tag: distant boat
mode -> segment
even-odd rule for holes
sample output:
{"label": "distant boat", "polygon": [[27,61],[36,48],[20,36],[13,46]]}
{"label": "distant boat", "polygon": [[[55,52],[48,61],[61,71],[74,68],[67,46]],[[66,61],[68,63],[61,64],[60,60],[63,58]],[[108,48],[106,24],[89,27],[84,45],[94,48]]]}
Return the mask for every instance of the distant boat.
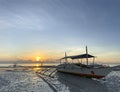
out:
{"label": "distant boat", "polygon": [[[71,74],[76,75],[83,77],[94,78],[102,78],[109,74],[111,71],[116,70],[116,69],[116,67],[111,67],[95,64],[94,65],[95,56],[88,54],[87,45],[86,48],[86,52],[85,54],[72,56],[67,56],[66,52],[65,55],[65,57],[64,57],[59,60],[65,59],[65,63],[58,65],[57,70],[59,72]],[[69,58],[73,60],[76,59],[86,59],[87,64],[77,63],[68,63],[67,59]],[[93,58],[93,63],[92,65],[88,65],[88,58]],[[118,70],[120,70],[120,69],[117,69]],[[118,68],[118,65],[117,67]]]}

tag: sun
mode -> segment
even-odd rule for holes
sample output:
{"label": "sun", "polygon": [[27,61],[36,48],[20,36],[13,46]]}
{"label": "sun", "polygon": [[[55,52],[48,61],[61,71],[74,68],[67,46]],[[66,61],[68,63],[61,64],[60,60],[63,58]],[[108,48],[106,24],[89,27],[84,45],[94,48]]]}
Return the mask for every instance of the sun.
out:
{"label": "sun", "polygon": [[40,61],[41,57],[39,55],[37,58],[36,56],[36,61]]}

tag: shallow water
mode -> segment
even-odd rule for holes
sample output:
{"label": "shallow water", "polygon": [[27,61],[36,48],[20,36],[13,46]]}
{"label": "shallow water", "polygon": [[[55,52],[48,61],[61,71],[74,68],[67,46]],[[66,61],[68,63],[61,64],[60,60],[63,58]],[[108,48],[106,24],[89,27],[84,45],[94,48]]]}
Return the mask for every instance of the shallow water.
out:
{"label": "shallow water", "polygon": [[[37,70],[39,69],[35,69],[26,71],[16,70],[12,71],[8,71],[4,70],[0,71],[0,92],[56,92],[54,91],[59,92],[120,92],[120,71],[116,71],[112,72],[107,76],[106,76],[104,80],[90,79],[86,78],[82,78],[80,77],[67,74],[60,73],[54,72],[54,73],[50,75],[51,72],[55,70],[54,68],[44,72],[45,71],[41,71],[45,69],[41,69],[39,70],[42,74],[39,73],[41,77],[38,76],[35,72],[35,70],[39,71]],[[55,88],[57,90],[53,90],[51,87],[51,86]],[[49,83],[50,85],[46,84]],[[51,76],[48,76],[49,75]]]}
{"label": "shallow water", "polygon": [[108,76],[107,75],[105,79],[106,79],[105,83],[107,86],[109,90],[109,92],[120,92],[120,71],[115,71],[111,72]]}
{"label": "shallow water", "polygon": [[[48,81],[50,81],[54,84],[58,84],[57,85],[59,89],[58,92],[120,92],[120,71],[114,71],[107,75],[104,79],[96,79],[80,78],[82,77],[66,74],[60,73],[56,73],[55,76],[54,81],[51,81],[51,79]],[[48,71],[44,74],[47,75],[49,71]],[[58,83],[53,83],[56,82]]]}
{"label": "shallow water", "polygon": [[30,73],[30,71],[28,72],[18,71],[20,72],[16,71],[4,71],[0,72],[0,92],[53,92],[47,84],[41,79],[37,76],[36,75],[35,73],[31,71]]}

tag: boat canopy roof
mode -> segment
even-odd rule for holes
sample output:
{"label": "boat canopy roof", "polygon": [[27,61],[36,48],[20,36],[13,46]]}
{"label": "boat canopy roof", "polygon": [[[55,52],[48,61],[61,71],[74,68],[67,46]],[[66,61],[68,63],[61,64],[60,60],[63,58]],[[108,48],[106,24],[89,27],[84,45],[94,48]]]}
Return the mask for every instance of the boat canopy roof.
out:
{"label": "boat canopy roof", "polygon": [[89,54],[82,54],[80,55],[68,56],[61,58],[62,59],[70,58],[73,59],[77,59],[90,58],[94,58],[96,57]]}

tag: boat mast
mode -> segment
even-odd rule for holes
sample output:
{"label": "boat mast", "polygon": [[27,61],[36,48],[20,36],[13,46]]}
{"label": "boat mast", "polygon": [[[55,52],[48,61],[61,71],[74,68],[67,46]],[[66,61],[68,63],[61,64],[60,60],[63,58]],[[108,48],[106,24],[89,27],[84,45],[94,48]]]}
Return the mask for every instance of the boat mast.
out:
{"label": "boat mast", "polygon": [[93,59],[93,65],[94,67],[95,58],[94,56]]}
{"label": "boat mast", "polygon": [[65,51],[65,63],[67,63],[67,55]]}
{"label": "boat mast", "polygon": [[86,47],[86,60],[88,66],[88,54],[87,45]]}

